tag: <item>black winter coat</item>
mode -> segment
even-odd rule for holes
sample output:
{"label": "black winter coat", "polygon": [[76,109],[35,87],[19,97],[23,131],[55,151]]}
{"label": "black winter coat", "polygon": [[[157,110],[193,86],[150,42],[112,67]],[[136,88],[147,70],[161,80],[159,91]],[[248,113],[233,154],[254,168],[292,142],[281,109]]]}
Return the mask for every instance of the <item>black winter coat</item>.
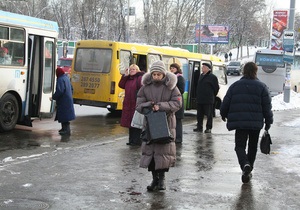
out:
{"label": "black winter coat", "polygon": [[266,85],[257,79],[248,79],[243,77],[231,85],[228,90],[225,96],[220,109],[220,113],[223,118],[227,118],[227,126],[228,130],[241,129],[259,130],[263,128],[264,123],[267,124],[273,124],[273,114],[271,108],[272,108],[270,95]]}
{"label": "black winter coat", "polygon": [[[182,102],[184,101],[183,98],[182,94],[184,93],[185,89],[185,81],[184,77],[180,74],[176,74],[178,81],[177,79],[177,83],[176,85],[180,92],[182,97]],[[179,119],[183,119],[184,115],[184,103],[182,103],[182,107],[175,113],[176,118]]]}
{"label": "black winter coat", "polygon": [[203,74],[200,75],[197,85],[197,97],[196,95],[197,103],[200,104],[214,104],[216,95],[218,94],[219,88],[218,80],[216,76],[209,71],[205,75]]}

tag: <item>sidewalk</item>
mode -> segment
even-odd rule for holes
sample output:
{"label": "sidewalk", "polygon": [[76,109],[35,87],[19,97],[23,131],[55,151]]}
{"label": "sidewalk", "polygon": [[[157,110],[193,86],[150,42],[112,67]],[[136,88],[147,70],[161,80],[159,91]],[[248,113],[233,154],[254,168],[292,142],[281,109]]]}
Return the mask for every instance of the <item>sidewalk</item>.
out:
{"label": "sidewalk", "polygon": [[192,131],[195,126],[195,120],[184,125],[184,137],[183,144],[177,148],[177,163],[166,175],[166,182],[167,190],[160,192],[147,192],[146,187],[151,181],[151,174],[145,169],[139,168],[140,147],[126,147],[127,135],[114,139],[107,138],[96,143],[72,148],[67,148],[55,151],[49,154],[16,164],[5,166],[5,170],[0,170],[0,199],[19,198],[44,202],[50,205],[48,209],[59,210],[79,209],[98,210],[123,209],[127,210],[156,209],[186,210],[212,209],[300,209],[299,197],[300,179],[298,130],[292,127],[285,126],[284,122],[299,118],[300,114],[298,110],[275,112],[275,123],[270,130],[273,142],[271,155],[264,155],[258,151],[253,178],[250,184],[241,184],[241,173],[234,150],[234,132],[228,132],[220,117],[214,118],[214,126],[211,134],[196,133]]}

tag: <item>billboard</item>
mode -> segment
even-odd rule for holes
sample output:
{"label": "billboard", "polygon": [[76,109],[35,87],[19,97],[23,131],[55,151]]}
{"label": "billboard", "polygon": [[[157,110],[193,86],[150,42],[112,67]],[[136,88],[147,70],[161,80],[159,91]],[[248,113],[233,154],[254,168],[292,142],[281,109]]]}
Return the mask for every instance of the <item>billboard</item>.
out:
{"label": "billboard", "polygon": [[197,24],[196,27],[196,31],[195,42],[198,43],[199,43],[199,37],[201,43],[220,44],[228,44],[229,42],[229,27],[224,25],[200,25],[200,30],[199,28],[199,24]]}
{"label": "billboard", "polygon": [[274,10],[273,13],[272,31],[271,34],[271,49],[274,50],[283,50],[282,41],[283,43],[283,34],[285,29],[287,29],[288,19],[288,10]]}

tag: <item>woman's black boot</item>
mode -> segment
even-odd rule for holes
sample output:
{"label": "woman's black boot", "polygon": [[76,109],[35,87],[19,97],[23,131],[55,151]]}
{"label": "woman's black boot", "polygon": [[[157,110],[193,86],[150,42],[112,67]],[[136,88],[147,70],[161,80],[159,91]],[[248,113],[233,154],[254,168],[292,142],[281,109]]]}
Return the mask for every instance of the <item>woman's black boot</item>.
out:
{"label": "woman's black boot", "polygon": [[158,186],[158,190],[166,190],[165,179],[165,172],[159,172],[159,177]]}
{"label": "woman's black boot", "polygon": [[157,171],[152,171],[153,180],[152,181],[150,185],[148,187],[147,185],[147,190],[152,191],[156,190],[157,188],[157,187],[159,180]]}

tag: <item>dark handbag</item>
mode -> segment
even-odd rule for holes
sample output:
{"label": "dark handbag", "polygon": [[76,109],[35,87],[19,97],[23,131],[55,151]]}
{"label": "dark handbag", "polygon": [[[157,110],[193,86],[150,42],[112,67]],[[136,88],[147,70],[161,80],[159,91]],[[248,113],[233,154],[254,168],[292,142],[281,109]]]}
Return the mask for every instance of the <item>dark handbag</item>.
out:
{"label": "dark handbag", "polygon": [[169,129],[167,120],[167,116],[165,112],[156,111],[152,111],[146,115],[145,116],[147,123],[147,134],[149,135],[148,138],[151,141],[147,143],[156,143],[163,144],[170,143],[173,138]]}
{"label": "dark handbag", "polygon": [[270,135],[268,132],[269,131],[265,131],[261,139],[260,145],[260,149],[263,154],[270,154],[270,146],[272,143]]}

